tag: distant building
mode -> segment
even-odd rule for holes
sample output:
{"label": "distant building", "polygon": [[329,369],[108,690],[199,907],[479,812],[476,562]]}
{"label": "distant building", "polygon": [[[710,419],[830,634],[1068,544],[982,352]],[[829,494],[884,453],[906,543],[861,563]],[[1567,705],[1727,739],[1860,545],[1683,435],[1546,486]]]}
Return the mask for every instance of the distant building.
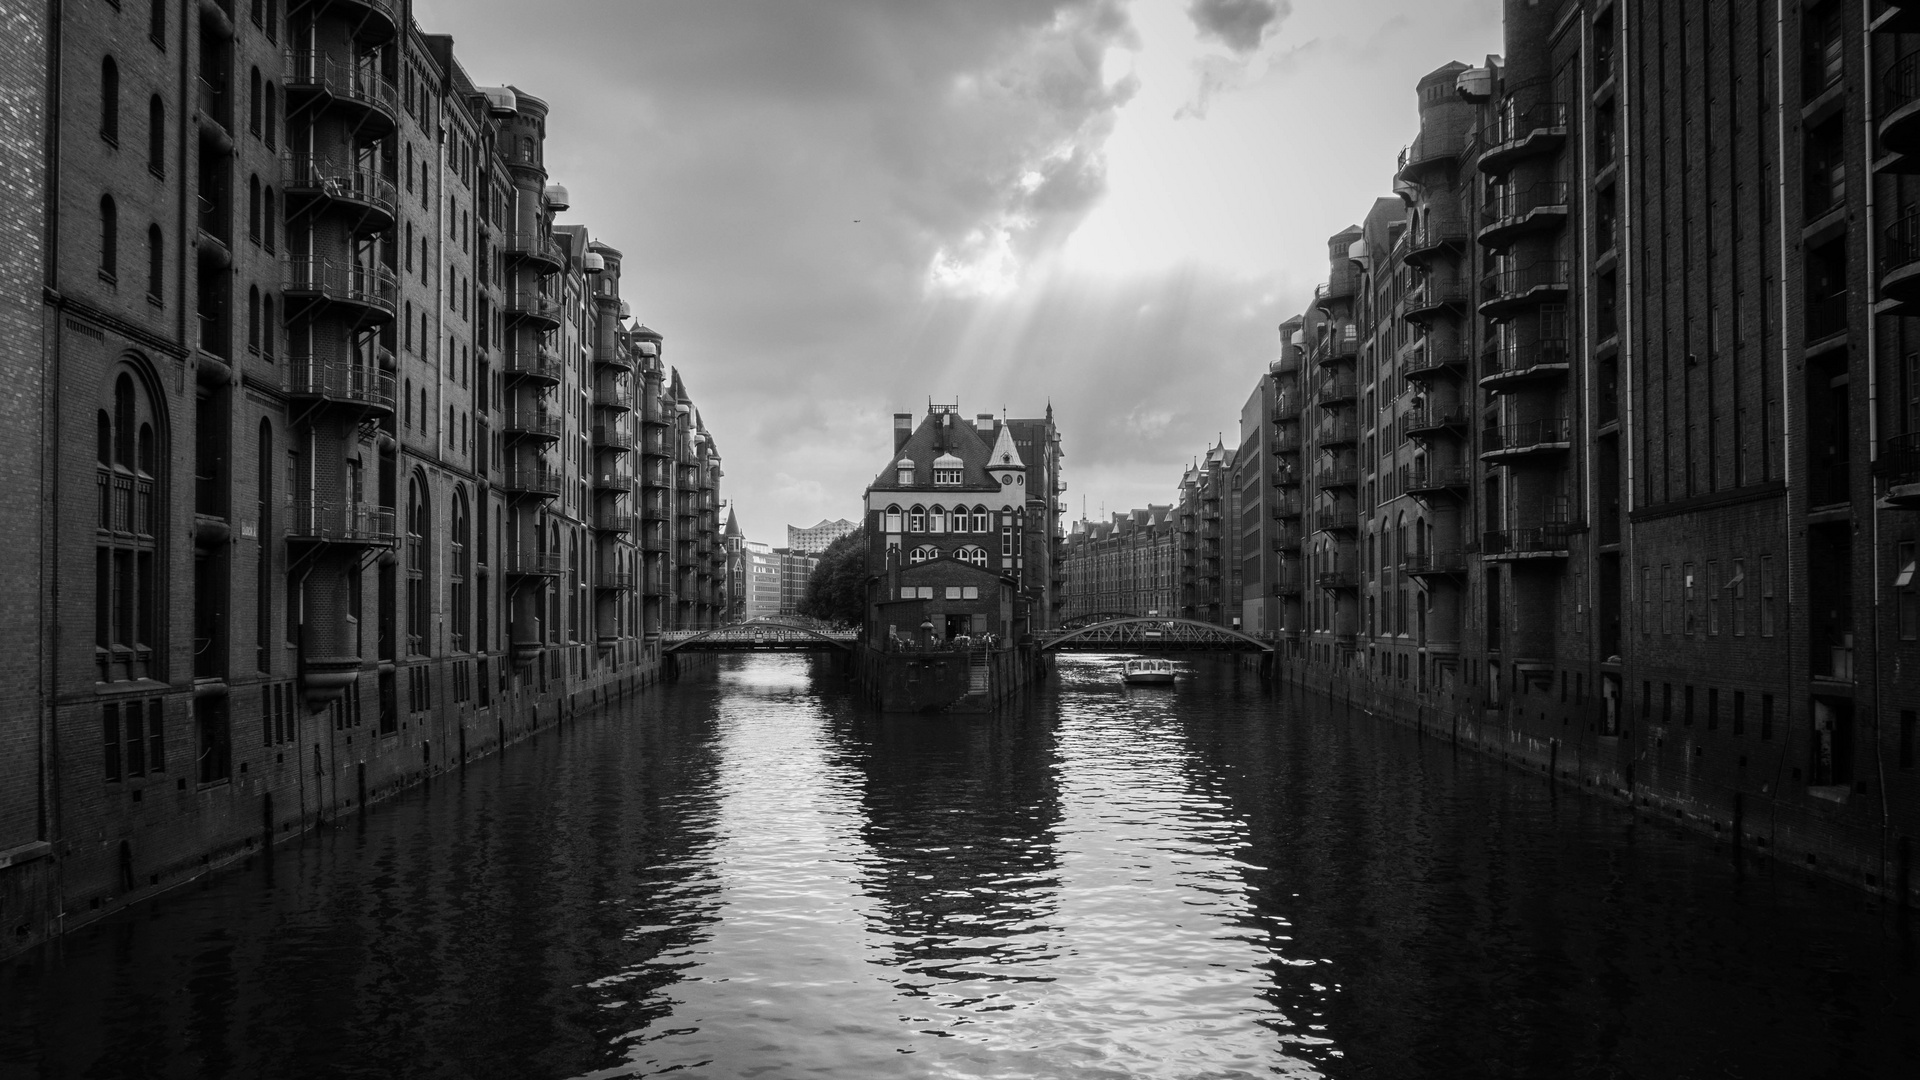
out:
{"label": "distant building", "polygon": [[1109,522],[1078,521],[1064,541],[1062,560],[1067,585],[1060,615],[1065,620],[1097,614],[1174,615],[1177,555],[1173,508],[1164,504],[1113,514]]}
{"label": "distant building", "polygon": [[814,526],[803,528],[787,525],[787,550],[814,555],[820,554],[837,539],[852,532],[858,527],[858,523],[844,519],[831,521],[823,520]]}
{"label": "distant building", "polygon": [[780,614],[782,600],[782,582],[780,560],[764,542],[746,541],[743,548],[744,592],[743,616],[748,619],[770,618]]}
{"label": "distant building", "polygon": [[810,579],[820,559],[814,554],[789,548],[774,549],[773,554],[778,558],[780,570],[781,600],[779,614],[788,617],[800,614],[800,607],[805,598]]}

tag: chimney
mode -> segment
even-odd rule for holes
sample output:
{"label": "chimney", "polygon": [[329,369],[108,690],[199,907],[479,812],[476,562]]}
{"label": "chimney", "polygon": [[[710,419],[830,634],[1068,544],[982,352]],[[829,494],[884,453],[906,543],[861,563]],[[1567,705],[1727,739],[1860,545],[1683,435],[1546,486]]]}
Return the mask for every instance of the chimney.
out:
{"label": "chimney", "polygon": [[994,419],[993,414],[976,414],[976,426],[978,431],[986,433],[992,432],[994,428]]}
{"label": "chimney", "polygon": [[902,450],[912,434],[912,413],[896,413],[893,418],[894,436],[894,452],[897,453]]}

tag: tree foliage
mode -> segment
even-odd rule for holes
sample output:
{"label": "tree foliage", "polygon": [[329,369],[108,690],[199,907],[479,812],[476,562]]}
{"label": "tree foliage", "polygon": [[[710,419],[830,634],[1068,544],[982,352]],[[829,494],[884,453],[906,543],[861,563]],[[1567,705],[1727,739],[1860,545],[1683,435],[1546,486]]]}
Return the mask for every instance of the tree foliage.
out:
{"label": "tree foliage", "polygon": [[862,526],[832,542],[821,555],[809,579],[805,596],[799,606],[800,614],[831,622],[858,625],[864,621],[867,586],[865,530]]}

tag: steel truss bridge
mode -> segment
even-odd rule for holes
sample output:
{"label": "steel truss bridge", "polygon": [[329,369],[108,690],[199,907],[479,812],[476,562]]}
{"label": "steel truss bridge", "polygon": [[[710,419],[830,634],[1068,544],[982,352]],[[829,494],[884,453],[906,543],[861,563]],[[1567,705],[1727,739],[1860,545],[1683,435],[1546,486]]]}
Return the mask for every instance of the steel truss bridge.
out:
{"label": "steel truss bridge", "polygon": [[1227,651],[1273,653],[1273,644],[1224,626],[1187,619],[1122,616],[1070,629],[1039,635],[1041,648],[1048,651],[1146,652]]}
{"label": "steel truss bridge", "polygon": [[660,637],[662,655],[685,652],[851,651],[861,636],[857,630],[822,629],[773,620],[755,620],[698,631],[683,630],[663,632]]}

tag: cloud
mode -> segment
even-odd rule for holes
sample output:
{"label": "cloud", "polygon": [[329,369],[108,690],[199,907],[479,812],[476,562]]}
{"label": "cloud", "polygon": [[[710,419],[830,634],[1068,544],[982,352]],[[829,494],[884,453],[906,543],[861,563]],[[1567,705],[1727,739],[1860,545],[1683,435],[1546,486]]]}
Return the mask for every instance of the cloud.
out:
{"label": "cloud", "polygon": [[1219,40],[1236,52],[1249,53],[1259,48],[1263,39],[1290,11],[1288,0],[1194,0],[1187,10],[1190,17],[1203,36]]}

